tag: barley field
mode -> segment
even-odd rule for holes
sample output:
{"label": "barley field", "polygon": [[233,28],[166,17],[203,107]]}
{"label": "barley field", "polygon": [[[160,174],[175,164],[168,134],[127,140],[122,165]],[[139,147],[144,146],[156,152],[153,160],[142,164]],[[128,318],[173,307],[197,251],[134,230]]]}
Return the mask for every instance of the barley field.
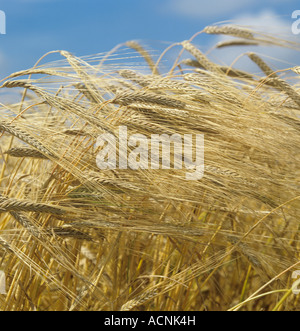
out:
{"label": "barley field", "polygon": [[[147,47],[135,41],[128,41],[107,53],[78,58],[66,51],[50,52],[38,61],[34,67],[12,74],[1,81],[0,152],[0,311],[232,311],[243,310],[258,311],[299,310],[300,306],[295,274],[300,268],[299,252],[300,228],[300,67],[287,65],[285,69],[277,70],[257,52],[247,52],[247,47],[262,46],[300,50],[300,45],[243,27],[227,25],[205,27],[201,34],[228,36],[226,40],[215,45],[221,51],[241,44],[246,51],[240,54],[256,67],[253,72],[219,64],[202,51],[196,35],[190,39],[170,46],[158,55],[148,51]],[[149,138],[154,134],[204,135],[205,147],[204,176],[197,180],[187,180],[185,168],[155,169],[98,169],[97,156],[102,147],[97,146],[97,138],[106,132],[117,137],[120,126],[127,127],[128,135],[141,134]],[[176,53],[176,59],[171,63],[164,61],[170,52]],[[175,164],[176,147],[171,150],[171,166]]]}

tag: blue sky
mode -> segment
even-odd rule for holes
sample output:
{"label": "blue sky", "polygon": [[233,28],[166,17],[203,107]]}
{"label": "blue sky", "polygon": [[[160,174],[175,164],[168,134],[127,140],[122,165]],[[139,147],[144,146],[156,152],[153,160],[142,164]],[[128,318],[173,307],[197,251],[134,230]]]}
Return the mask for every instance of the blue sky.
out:
{"label": "blue sky", "polygon": [[293,11],[300,8],[299,0],[203,0],[83,0],[0,0],[0,9],[6,13],[6,22],[7,30],[5,35],[0,35],[0,79],[12,72],[30,67],[45,53],[52,50],[67,50],[78,56],[93,54],[108,51],[118,44],[128,40],[137,39],[147,42],[161,41],[174,42],[187,39],[207,25],[226,20],[233,20],[250,25],[271,26],[279,28],[292,25],[293,21],[291,17]]}

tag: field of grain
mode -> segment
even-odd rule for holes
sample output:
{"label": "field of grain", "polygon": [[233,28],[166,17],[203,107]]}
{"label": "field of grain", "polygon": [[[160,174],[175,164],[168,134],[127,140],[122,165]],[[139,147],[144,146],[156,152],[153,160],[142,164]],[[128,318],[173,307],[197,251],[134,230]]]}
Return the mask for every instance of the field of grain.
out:
{"label": "field of grain", "polygon": [[[257,68],[254,72],[218,65],[202,52],[195,36],[189,40],[177,43],[155,58],[139,43],[131,41],[117,47],[107,54],[78,58],[66,51],[51,52],[37,62],[33,68],[14,73],[1,81],[0,128],[1,132],[0,191],[0,310],[9,311],[103,311],[136,310],[140,311],[267,310],[299,310],[300,306],[293,273],[300,269],[299,250],[300,182],[300,66],[277,71],[258,54],[251,52],[243,54]],[[104,133],[117,135],[119,126],[127,126],[128,135],[139,134],[149,137],[154,134],[203,134],[205,139],[205,174],[201,180],[186,180],[186,169],[98,169],[96,161],[98,136]],[[300,50],[300,45],[237,26],[212,26],[204,29],[205,34],[227,35],[230,39],[216,45],[220,50],[238,45],[266,45]],[[161,69],[168,52],[178,50],[178,56],[166,72]],[[46,60],[56,55],[57,61]]]}

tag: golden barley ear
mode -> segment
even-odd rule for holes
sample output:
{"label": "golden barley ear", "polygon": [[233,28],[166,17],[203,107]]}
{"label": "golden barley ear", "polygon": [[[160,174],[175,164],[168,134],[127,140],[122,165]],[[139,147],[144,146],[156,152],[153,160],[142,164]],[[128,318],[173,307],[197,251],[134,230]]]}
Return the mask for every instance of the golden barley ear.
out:
{"label": "golden barley ear", "polygon": [[291,70],[298,74],[300,74],[300,66],[296,66],[296,67],[291,68]]}
{"label": "golden barley ear", "polygon": [[142,55],[149,66],[151,70],[154,75],[159,75],[159,72],[151,56],[148,51],[146,51],[144,47],[140,45],[141,44],[134,40],[126,42],[126,46],[127,46],[135,50]]}
{"label": "golden barley ear", "polygon": [[207,26],[204,30],[205,33],[210,34],[219,34],[228,35],[241,38],[248,39],[254,39],[254,36],[252,31],[248,29],[242,27],[226,25],[224,26]]}

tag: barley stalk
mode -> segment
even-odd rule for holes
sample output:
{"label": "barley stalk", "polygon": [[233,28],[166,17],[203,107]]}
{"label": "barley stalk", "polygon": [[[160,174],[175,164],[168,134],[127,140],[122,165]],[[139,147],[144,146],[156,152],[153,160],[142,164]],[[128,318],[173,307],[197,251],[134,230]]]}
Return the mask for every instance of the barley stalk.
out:
{"label": "barley stalk", "polygon": [[279,78],[277,74],[257,55],[253,53],[248,54],[248,55],[251,60],[258,65],[263,72],[268,76],[272,76],[274,84],[283,91],[300,107],[300,96],[294,88],[290,86],[287,82]]}
{"label": "barley stalk", "polygon": [[19,147],[21,148],[12,148],[4,153],[14,157],[26,157],[42,159],[48,159],[48,157],[39,151],[35,149],[29,148]]}
{"label": "barley stalk", "polygon": [[220,72],[220,70],[217,65],[208,60],[208,58],[198,49],[192,44],[188,41],[185,41],[181,43],[185,50],[186,50],[195,57],[198,62],[199,62],[200,66],[211,72],[219,74]]}
{"label": "barley stalk", "polygon": [[126,41],[126,46],[127,46],[135,50],[140,53],[148,64],[150,68],[154,75],[159,75],[159,72],[155,65],[152,58],[148,52],[136,41],[128,41],[127,43]]}
{"label": "barley stalk", "polygon": [[181,109],[185,108],[185,103],[179,100],[174,99],[163,95],[153,93],[145,91],[138,91],[134,92],[128,91],[124,91],[117,95],[116,95],[112,102],[113,103],[124,105],[126,106],[131,104],[135,102],[141,102],[158,104],[164,106],[177,108],[181,108]]}
{"label": "barley stalk", "polygon": [[74,85],[87,99],[93,103],[98,103],[99,101],[98,99],[94,97],[94,96],[85,85],[86,84],[80,83],[78,83]]}
{"label": "barley stalk", "polygon": [[101,102],[101,98],[98,92],[98,90],[92,80],[92,78],[84,69],[82,65],[83,62],[87,68],[89,65],[85,63],[81,59],[81,61],[69,52],[65,51],[61,51],[60,53],[66,58],[72,67],[84,83],[86,88],[87,92],[96,103]]}
{"label": "barley stalk", "polygon": [[145,77],[144,77],[141,75],[136,73],[135,71],[127,69],[123,69],[123,70],[118,71],[119,75],[126,79],[128,79],[138,84],[143,87],[145,87],[149,85],[151,81]]}
{"label": "barley stalk", "polygon": [[207,26],[204,30],[205,33],[210,34],[218,34],[229,35],[246,39],[253,39],[254,37],[253,33],[250,30],[243,28],[240,27],[227,25],[228,26]]}
{"label": "barley stalk", "polygon": [[260,45],[259,41],[251,40],[247,40],[241,39],[235,40],[236,39],[232,40],[228,40],[219,42],[216,46],[218,48],[228,47],[233,46],[256,46]]}
{"label": "barley stalk", "polygon": [[88,175],[88,180],[96,183],[101,185],[105,185],[114,186],[118,188],[125,189],[127,189],[135,191],[141,191],[141,188],[138,187],[128,182],[123,182],[115,178],[104,178],[100,176],[96,173],[94,172],[90,172]]}
{"label": "barley stalk", "polygon": [[155,289],[149,291],[145,294],[143,294],[129,301],[122,305],[120,311],[129,311],[136,307],[141,305],[158,295],[158,293]]}
{"label": "barley stalk", "polygon": [[60,237],[67,238],[74,238],[87,241],[92,241],[92,237],[87,234],[77,230],[71,228],[65,227],[56,227],[48,230],[49,234],[53,233],[58,236]]}
{"label": "barley stalk", "polygon": [[[20,87],[27,88],[31,90],[41,97],[47,103],[53,107],[60,109],[65,112],[70,112],[75,114],[81,117],[91,124],[100,127],[104,131],[110,132],[108,126],[101,120],[97,117],[92,114],[88,114],[85,108],[81,105],[73,102],[61,97],[53,96],[42,89],[31,84],[26,83],[21,81],[7,81],[1,86],[7,88]],[[1,128],[1,121],[0,123],[0,130]]]}
{"label": "barley stalk", "polygon": [[39,151],[42,153],[47,155],[53,157],[52,153],[47,150],[42,144],[29,134],[26,132],[18,128],[13,124],[9,123],[8,121],[2,120],[0,122],[0,130],[5,131],[34,147]]}
{"label": "barley stalk", "polygon": [[261,70],[268,76],[272,75],[273,76],[272,78],[276,77],[277,79],[278,75],[261,59],[257,54],[253,53],[249,53],[248,55],[251,60],[258,65]]}
{"label": "barley stalk", "polygon": [[64,130],[63,133],[64,134],[68,135],[83,136],[87,136],[91,135],[89,133],[82,130],[76,129],[66,129],[68,130]]}
{"label": "barley stalk", "polygon": [[32,235],[37,238],[41,238],[42,234],[40,230],[40,229],[31,222],[27,217],[22,214],[15,211],[10,211],[11,216],[13,216],[16,221],[23,227],[28,230],[28,232]]}
{"label": "barley stalk", "polygon": [[267,282],[269,279],[267,273],[265,269],[257,257],[251,250],[249,246],[245,243],[239,242],[240,241],[232,236],[228,236],[228,241],[237,246],[238,251],[244,256],[245,256],[250,263],[253,267],[258,273],[263,281]]}
{"label": "barley stalk", "polygon": [[[226,66],[219,66],[220,70],[228,75],[228,76],[233,77],[238,77],[248,79],[253,79],[253,75],[250,74],[244,71],[233,68]],[[181,63],[189,66],[197,68],[204,69],[197,60],[187,59],[185,61],[184,59]]]}
{"label": "barley stalk", "polygon": [[22,211],[41,212],[48,213],[56,215],[61,215],[65,212],[64,211],[58,207],[48,205],[29,201],[25,201],[13,199],[12,198],[0,197],[0,212],[16,211],[17,212]]}

